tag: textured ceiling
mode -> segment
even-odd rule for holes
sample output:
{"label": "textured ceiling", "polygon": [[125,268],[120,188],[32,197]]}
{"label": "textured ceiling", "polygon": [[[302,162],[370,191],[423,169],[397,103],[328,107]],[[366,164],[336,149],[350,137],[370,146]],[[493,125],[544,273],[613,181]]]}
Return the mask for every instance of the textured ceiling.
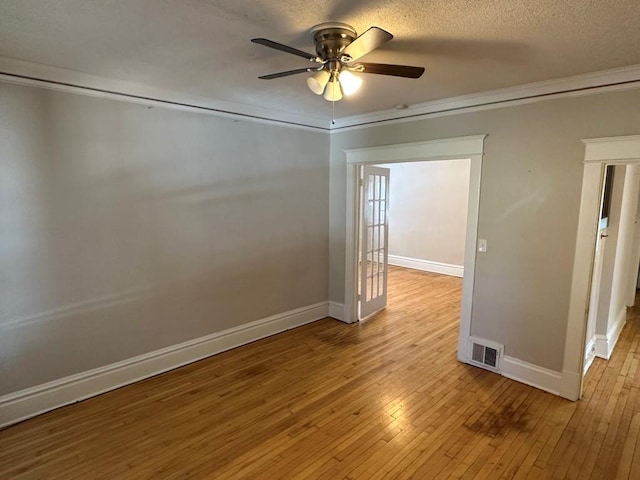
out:
{"label": "textured ceiling", "polygon": [[418,80],[368,75],[359,94],[335,104],[337,118],[456,96],[619,67],[640,64],[640,2],[636,0],[403,0],[327,0],[323,1],[303,0],[55,0],[1,0],[0,5],[0,56],[216,99],[327,118],[331,117],[331,104],[311,93],[305,84],[305,74],[267,81],[256,78],[260,75],[308,66],[303,59],[250,43],[250,38],[263,37],[313,52],[309,28],[326,20],[350,23],[360,33],[373,24],[387,30],[396,36],[392,41],[362,59],[366,61],[426,66],[426,73]]}

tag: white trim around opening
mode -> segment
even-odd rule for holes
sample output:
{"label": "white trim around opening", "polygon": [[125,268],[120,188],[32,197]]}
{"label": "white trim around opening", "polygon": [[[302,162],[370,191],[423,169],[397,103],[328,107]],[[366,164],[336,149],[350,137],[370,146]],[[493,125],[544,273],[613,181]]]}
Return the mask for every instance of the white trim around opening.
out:
{"label": "white trim around opening", "polygon": [[472,305],[475,271],[482,161],[485,135],[472,136],[442,139],[438,140],[345,150],[347,174],[346,238],[345,291],[344,321],[350,323],[357,322],[357,262],[358,202],[357,171],[358,167],[365,164],[396,163],[460,159],[470,158],[470,177],[464,265],[462,304],[458,350],[458,359],[463,362],[467,362],[467,345],[471,330]]}
{"label": "white trim around opening", "polygon": [[599,211],[602,185],[606,164],[640,164],[640,135],[616,137],[585,139],[585,153],[582,190],[571,289],[563,369],[564,382],[560,393],[563,397],[575,400],[581,397],[582,389],[582,374],[585,360],[586,328],[592,271],[595,251],[596,238],[599,228]]}

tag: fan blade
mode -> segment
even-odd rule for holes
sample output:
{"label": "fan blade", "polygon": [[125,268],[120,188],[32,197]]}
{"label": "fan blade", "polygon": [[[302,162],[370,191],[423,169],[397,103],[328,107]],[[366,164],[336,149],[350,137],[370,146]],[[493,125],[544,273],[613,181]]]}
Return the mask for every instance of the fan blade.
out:
{"label": "fan blade", "polygon": [[300,50],[263,38],[255,38],[250,41],[255,43],[278,50],[295,55],[302,57],[310,61],[315,62],[320,62],[320,59],[316,56]]}
{"label": "fan blade", "polygon": [[262,76],[259,77],[259,79],[268,79],[266,80],[272,79],[303,73],[315,71],[317,70],[313,68],[301,68],[303,69],[299,69],[281,72]]}
{"label": "fan blade", "polygon": [[[347,62],[355,61],[393,38],[392,34],[378,27],[373,26],[360,35],[349,44],[344,49],[341,53],[342,61]],[[349,57],[347,59],[343,57]]]}
{"label": "fan blade", "polygon": [[359,63],[352,66],[356,72],[385,75],[409,78],[413,78],[415,79],[421,77],[425,70],[424,67],[373,63]]}

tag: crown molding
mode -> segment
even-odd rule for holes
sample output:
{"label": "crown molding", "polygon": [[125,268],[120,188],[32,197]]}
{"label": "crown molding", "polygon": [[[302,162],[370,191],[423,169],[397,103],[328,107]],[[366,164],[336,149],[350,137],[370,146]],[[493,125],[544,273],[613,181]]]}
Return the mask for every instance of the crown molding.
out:
{"label": "crown molding", "polygon": [[631,66],[551,80],[538,82],[512,87],[417,104],[403,110],[392,109],[336,119],[330,133],[335,133],[393,123],[412,121],[422,118],[457,114],[536,102],[551,98],[587,95],[591,95],[608,91],[623,90],[640,87],[640,64]]}
{"label": "crown molding", "polygon": [[250,105],[212,99],[142,84],[87,74],[80,72],[27,62],[0,56],[0,80],[10,83],[32,86],[147,105],[195,112],[230,118],[315,131],[329,132],[330,128],[329,121],[323,118],[281,111]]}
{"label": "crown molding", "polygon": [[45,65],[36,64],[0,56],[0,81],[38,87],[147,105],[181,110],[319,132],[336,133],[382,125],[413,121],[419,119],[458,114],[536,102],[552,98],[588,95],[612,91],[640,88],[640,64],[614,69],[528,84],[412,105],[406,110],[391,109],[336,119],[334,124],[323,118],[309,115],[287,112],[251,105],[213,99],[121,80],[112,79]]}

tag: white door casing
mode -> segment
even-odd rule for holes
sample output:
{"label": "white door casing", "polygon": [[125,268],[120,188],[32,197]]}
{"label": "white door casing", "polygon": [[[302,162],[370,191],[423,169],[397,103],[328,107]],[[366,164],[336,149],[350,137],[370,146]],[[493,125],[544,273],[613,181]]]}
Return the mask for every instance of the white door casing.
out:
{"label": "white door casing", "polygon": [[367,165],[362,165],[362,183],[360,252],[359,319],[361,320],[385,308],[387,301],[388,227],[389,169]]}

